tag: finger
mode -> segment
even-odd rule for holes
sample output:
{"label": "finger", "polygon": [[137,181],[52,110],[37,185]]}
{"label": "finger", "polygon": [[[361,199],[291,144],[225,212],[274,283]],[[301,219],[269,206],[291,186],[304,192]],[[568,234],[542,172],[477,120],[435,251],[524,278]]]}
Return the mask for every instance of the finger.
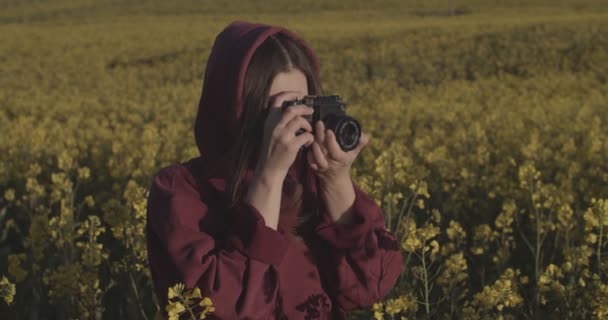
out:
{"label": "finger", "polygon": [[272,117],[271,126],[273,129],[278,124],[283,114],[282,106],[285,101],[297,99],[305,95],[303,92],[295,91],[282,91],[269,96],[269,118]]}
{"label": "finger", "polygon": [[314,136],[313,134],[309,132],[305,132],[305,133],[295,137],[293,141],[289,143],[292,144],[293,142],[293,146],[298,148],[298,149],[304,146],[312,144],[314,141]]}
{"label": "finger", "polygon": [[362,149],[369,143],[370,138],[367,134],[362,132],[360,139],[355,149],[349,152],[351,152],[355,154],[359,154]]}
{"label": "finger", "polygon": [[304,146],[308,147],[312,145],[313,142],[314,144],[314,135],[312,141],[308,142],[305,143]]}
{"label": "finger", "polygon": [[326,134],[325,145],[331,158],[343,163],[347,163],[349,160],[349,155],[342,150],[338,143],[332,130],[327,129]]}
{"label": "finger", "polygon": [[[276,126],[280,128],[284,127],[294,118],[298,116],[304,116],[313,114],[314,109],[305,105],[294,105],[296,106],[291,106],[286,109],[283,112],[282,116]],[[309,130],[312,131],[312,128]]]}
{"label": "finger", "polygon": [[[314,153],[312,150],[312,146],[310,151],[306,153],[306,155],[307,161],[311,168],[315,169],[313,170],[318,170],[318,163],[317,165],[315,158]],[[314,140],[311,144],[312,145],[314,144]]]}
{"label": "finger", "polygon": [[323,145],[325,137],[325,135],[324,130],[325,132],[324,123],[320,120],[318,120],[315,125],[316,141],[321,145]]}
{"label": "finger", "polygon": [[312,132],[312,127],[310,123],[305,119],[300,116],[295,116],[297,117],[292,118],[283,129],[286,135],[287,134],[294,135],[295,137],[295,133],[300,129],[303,129],[308,132]]}
{"label": "finger", "polygon": [[326,137],[325,132],[325,128],[324,124],[320,119],[316,124],[315,135],[316,141],[319,145],[323,155],[327,157],[328,153],[327,149],[325,146],[325,141]]}
{"label": "finger", "polygon": [[302,97],[305,96],[305,93],[298,91],[283,91],[270,96],[271,106],[277,108],[283,107],[282,106],[285,101],[291,100],[294,100]]}
{"label": "finger", "polygon": [[315,171],[319,171],[318,165],[314,163],[309,163],[310,167]]}
{"label": "finger", "polygon": [[284,101],[296,99],[303,95],[303,93],[296,91],[283,91],[270,96],[269,97],[269,106],[267,109],[267,114],[265,122],[265,130],[273,130],[279,122],[283,115],[283,111],[281,107]]}
{"label": "finger", "polygon": [[317,165],[317,170],[322,171],[326,170],[327,169],[329,165],[327,160],[321,149],[320,145],[315,141],[312,145],[312,151],[315,162]]}

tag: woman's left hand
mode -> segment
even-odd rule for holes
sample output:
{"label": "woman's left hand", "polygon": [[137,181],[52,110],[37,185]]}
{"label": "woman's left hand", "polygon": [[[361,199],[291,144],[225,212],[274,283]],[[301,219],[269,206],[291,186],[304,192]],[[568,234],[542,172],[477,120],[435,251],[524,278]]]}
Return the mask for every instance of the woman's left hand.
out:
{"label": "woman's left hand", "polygon": [[351,151],[345,152],[341,149],[337,141],[334,132],[325,128],[323,122],[319,120],[315,125],[315,141],[312,143],[311,148],[307,154],[307,160],[311,168],[322,181],[331,181],[340,177],[349,177],[352,164],[362,149],[369,141],[369,136],[362,132],[358,145]]}

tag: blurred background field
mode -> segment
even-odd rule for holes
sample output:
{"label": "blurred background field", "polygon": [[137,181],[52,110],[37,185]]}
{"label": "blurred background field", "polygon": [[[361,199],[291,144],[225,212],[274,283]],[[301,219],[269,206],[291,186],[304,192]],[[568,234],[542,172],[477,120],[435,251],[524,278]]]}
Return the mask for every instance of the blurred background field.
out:
{"label": "blurred background field", "polygon": [[341,95],[349,105],[349,113],[359,119],[373,139],[356,164],[353,177],[384,208],[388,228],[400,238],[406,269],[394,290],[384,301],[352,315],[352,319],[606,319],[608,315],[608,127],[608,0],[459,1],[455,0],[231,1],[0,0],[0,171],[0,278],[0,293],[10,304],[0,302],[0,319],[153,319],[157,309],[147,269],[144,234],[146,197],[152,175],[162,167],[198,156],[193,127],[205,64],[215,36],[230,22],[239,19],[290,27],[309,41],[321,59],[323,91]]}

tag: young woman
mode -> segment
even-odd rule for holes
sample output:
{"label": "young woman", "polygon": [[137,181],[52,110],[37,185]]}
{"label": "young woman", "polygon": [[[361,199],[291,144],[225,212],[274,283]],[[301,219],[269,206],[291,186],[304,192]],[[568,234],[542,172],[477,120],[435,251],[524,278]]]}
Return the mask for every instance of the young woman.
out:
{"label": "young woman", "polygon": [[[217,36],[208,61],[194,132],[200,156],[186,162],[162,168],[154,177],[148,198],[147,235],[149,260],[158,302],[165,309],[168,287],[183,282],[187,288],[199,287],[203,295],[211,298],[215,306],[214,319],[345,319],[349,310],[368,307],[383,298],[394,285],[403,268],[401,255],[395,237],[385,229],[382,211],[368,195],[359,189],[349,176],[349,168],[369,139],[364,132],[356,149],[347,152],[341,151],[331,130],[326,130],[321,121],[312,125],[301,116],[312,114],[312,108],[302,105],[290,106],[282,113],[283,102],[308,95],[320,95],[319,64],[310,47],[298,35],[280,27],[238,21],[229,25]],[[295,135],[300,128],[306,132]]]}

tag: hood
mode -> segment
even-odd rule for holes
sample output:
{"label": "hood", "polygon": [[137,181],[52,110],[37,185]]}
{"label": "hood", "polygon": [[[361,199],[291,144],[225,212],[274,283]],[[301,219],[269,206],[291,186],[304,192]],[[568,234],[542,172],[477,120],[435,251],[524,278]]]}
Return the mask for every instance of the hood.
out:
{"label": "hood", "polygon": [[[236,126],[243,112],[243,89],[245,74],[251,58],[256,49],[270,36],[277,33],[282,33],[290,37],[303,45],[313,65],[314,71],[318,77],[319,71],[319,62],[309,45],[301,38],[294,33],[282,27],[239,21],[235,21],[226,27],[216,38],[207,63],[202,91],[194,127],[195,140],[200,154],[207,166],[215,168],[214,172],[209,173],[212,177],[227,178],[227,171],[225,157],[226,153],[235,142]],[[302,156],[298,155],[297,163],[302,160]]]}

